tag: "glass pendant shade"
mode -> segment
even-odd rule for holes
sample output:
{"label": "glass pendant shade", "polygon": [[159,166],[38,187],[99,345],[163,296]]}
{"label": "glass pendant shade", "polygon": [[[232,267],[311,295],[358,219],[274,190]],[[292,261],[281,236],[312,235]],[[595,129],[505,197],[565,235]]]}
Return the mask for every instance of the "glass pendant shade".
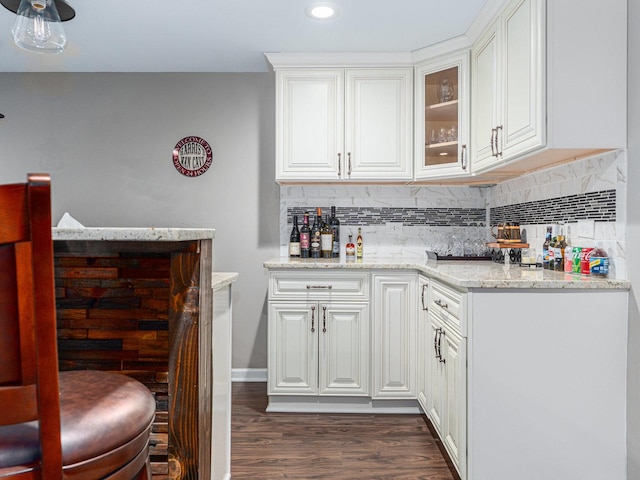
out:
{"label": "glass pendant shade", "polygon": [[21,0],[17,12],[17,16],[12,31],[13,38],[16,45],[26,50],[41,53],[59,53],[63,52],[67,40],[54,0]]}

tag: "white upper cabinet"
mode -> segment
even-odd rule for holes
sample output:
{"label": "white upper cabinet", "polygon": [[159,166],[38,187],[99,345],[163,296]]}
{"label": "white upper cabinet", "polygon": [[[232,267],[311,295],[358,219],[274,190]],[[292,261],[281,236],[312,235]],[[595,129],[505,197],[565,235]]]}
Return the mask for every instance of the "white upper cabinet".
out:
{"label": "white upper cabinet", "polygon": [[460,53],[445,56],[437,60],[422,62],[415,67],[415,133],[414,172],[416,180],[467,175],[471,173],[469,165],[469,52],[465,51]]}
{"label": "white upper cabinet", "polygon": [[610,149],[626,147],[626,0],[611,0],[604,9],[600,2],[575,0],[554,1],[536,0],[511,0],[474,44],[471,56],[471,161],[474,174],[489,172],[513,176],[518,172],[524,172]]}
{"label": "white upper cabinet", "polygon": [[345,70],[346,80],[345,111],[345,145],[343,153],[346,157],[342,174],[342,178],[349,180],[412,180],[412,156],[413,68],[399,69],[349,69]]}
{"label": "white upper cabinet", "polygon": [[545,88],[543,59],[544,45],[544,0],[515,0],[508,5],[499,18],[485,33],[474,48],[472,54],[472,87],[473,95],[472,118],[473,140],[472,145],[474,168],[476,172],[517,157],[544,146],[545,142],[545,114],[546,106],[544,99]]}
{"label": "white upper cabinet", "polygon": [[338,180],[341,176],[342,158],[344,139],[344,75],[342,70],[302,70],[300,71],[278,71],[276,76],[277,90],[277,103],[276,180],[298,180],[315,178],[319,180]]}
{"label": "white upper cabinet", "polygon": [[[416,182],[491,183],[590,155],[626,147],[627,53],[627,0],[576,0],[489,0],[466,34],[413,52],[381,54],[266,54],[276,73],[276,181],[280,183],[338,182],[401,183]],[[451,86],[452,97],[437,94],[444,80]]]}
{"label": "white upper cabinet", "polygon": [[335,68],[304,65],[297,67],[285,60],[286,67],[279,68],[282,55],[268,54],[276,72],[276,182],[390,181],[410,181],[413,177],[413,121],[413,68],[409,66],[399,67]]}

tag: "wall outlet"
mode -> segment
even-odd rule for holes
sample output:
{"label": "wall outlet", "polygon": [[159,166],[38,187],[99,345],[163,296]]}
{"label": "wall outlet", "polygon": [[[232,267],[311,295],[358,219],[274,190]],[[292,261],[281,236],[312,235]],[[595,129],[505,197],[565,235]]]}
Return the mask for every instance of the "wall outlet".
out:
{"label": "wall outlet", "polygon": [[402,234],[403,227],[403,223],[401,222],[387,222],[386,225],[386,234],[390,236],[398,236]]}
{"label": "wall outlet", "polygon": [[577,226],[577,233],[578,237],[587,238],[591,239],[595,238],[595,220],[579,220]]}

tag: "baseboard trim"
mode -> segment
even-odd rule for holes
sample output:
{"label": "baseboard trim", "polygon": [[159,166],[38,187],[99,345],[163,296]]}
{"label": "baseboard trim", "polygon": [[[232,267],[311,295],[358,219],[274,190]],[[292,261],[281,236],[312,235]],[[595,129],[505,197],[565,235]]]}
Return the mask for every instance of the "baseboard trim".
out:
{"label": "baseboard trim", "polygon": [[416,399],[381,399],[372,399],[368,397],[330,397],[308,396],[288,396],[270,395],[266,412],[322,413],[343,413],[392,414],[422,414],[422,412]]}
{"label": "baseboard trim", "polygon": [[236,368],[232,369],[232,373],[231,378],[232,382],[267,382],[267,368]]}

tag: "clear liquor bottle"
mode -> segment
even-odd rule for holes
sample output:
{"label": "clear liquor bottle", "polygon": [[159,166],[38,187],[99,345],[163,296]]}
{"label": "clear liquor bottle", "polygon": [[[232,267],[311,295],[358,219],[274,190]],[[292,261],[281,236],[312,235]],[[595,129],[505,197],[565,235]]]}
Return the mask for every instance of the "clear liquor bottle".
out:
{"label": "clear liquor bottle", "polygon": [[323,258],[332,258],[333,244],[333,230],[330,224],[329,216],[327,214],[326,220],[323,224],[321,230],[321,254]]}

